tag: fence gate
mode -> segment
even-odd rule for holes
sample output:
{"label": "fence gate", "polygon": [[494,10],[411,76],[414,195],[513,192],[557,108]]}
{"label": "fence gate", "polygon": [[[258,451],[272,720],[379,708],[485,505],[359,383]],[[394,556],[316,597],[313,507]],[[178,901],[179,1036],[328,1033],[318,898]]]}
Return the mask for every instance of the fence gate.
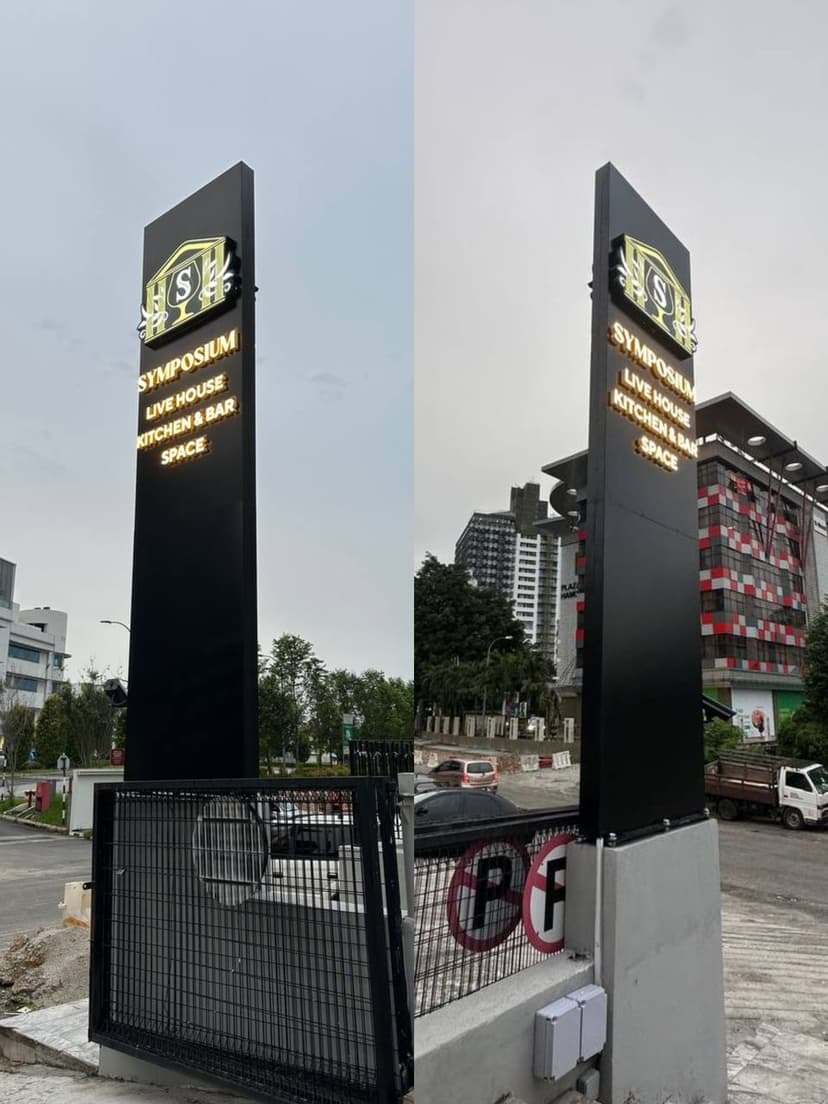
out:
{"label": "fence gate", "polygon": [[357,776],[382,776],[395,778],[399,773],[414,772],[413,740],[377,740],[359,739],[350,741],[348,748],[351,774]]}
{"label": "fence gate", "polygon": [[399,833],[393,783],[376,777],[294,781],[127,783],[97,786],[95,801],[90,1007],[90,1040],[143,1059],[186,1070],[285,1104],[396,1104],[412,1084],[412,1037],[403,963],[397,855]]}

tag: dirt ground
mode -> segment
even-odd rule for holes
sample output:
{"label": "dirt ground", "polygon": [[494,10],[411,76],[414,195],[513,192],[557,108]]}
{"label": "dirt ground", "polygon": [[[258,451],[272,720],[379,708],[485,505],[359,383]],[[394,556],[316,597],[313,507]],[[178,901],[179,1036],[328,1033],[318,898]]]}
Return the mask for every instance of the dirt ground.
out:
{"label": "dirt ground", "polygon": [[86,999],[89,988],[89,931],[76,927],[62,927],[42,930],[16,938],[0,960],[0,1015],[46,1007],[56,1004]]}

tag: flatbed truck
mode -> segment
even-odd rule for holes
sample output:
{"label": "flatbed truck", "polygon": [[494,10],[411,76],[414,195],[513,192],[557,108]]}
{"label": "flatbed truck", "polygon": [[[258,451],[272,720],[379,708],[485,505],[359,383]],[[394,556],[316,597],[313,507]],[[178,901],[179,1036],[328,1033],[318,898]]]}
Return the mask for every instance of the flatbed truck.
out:
{"label": "flatbed truck", "polygon": [[711,808],[721,820],[733,820],[744,815],[769,815],[791,829],[799,829],[806,825],[828,824],[828,770],[822,765],[811,760],[794,759],[747,750],[735,750],[724,753],[705,767],[705,793]]}

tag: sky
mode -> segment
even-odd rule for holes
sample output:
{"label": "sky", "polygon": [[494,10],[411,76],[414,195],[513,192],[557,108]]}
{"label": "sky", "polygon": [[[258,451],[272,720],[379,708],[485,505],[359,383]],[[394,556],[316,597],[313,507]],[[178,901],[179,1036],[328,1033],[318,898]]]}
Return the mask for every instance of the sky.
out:
{"label": "sky", "polygon": [[100,619],[129,621],[143,226],[241,159],[254,168],[256,193],[258,566],[260,645],[287,631],[308,638],[327,665],[409,678],[412,672],[413,404],[413,17],[409,0],[349,0],[348,4],[302,0],[146,3],[134,12],[105,0],[42,1],[3,12],[2,135],[3,264],[0,268],[0,557],[17,562],[16,599],[23,607],[46,605],[69,612],[69,678],[77,678],[90,662],[107,673],[128,672],[128,633]]}
{"label": "sky", "polygon": [[428,551],[451,562],[456,541],[473,510],[508,509],[510,486],[532,480],[552,488],[540,466],[587,447],[591,262],[595,171],[610,160],[691,251],[693,308],[699,345],[694,368],[699,401],[731,390],[817,459],[828,463],[824,335],[828,233],[824,198],[828,151],[825,134],[828,82],[823,45],[828,29],[828,13],[821,4],[702,0],[683,7],[629,0],[566,4],[544,0],[417,0],[415,11],[415,345],[415,563]]}

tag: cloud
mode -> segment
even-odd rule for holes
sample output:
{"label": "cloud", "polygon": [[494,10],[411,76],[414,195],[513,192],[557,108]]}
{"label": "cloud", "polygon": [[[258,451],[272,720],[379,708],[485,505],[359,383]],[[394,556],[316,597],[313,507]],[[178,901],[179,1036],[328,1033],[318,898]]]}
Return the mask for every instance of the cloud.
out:
{"label": "cloud", "polygon": [[683,11],[676,6],[665,10],[656,18],[650,29],[650,38],[659,49],[672,48],[680,48],[686,45],[692,36],[692,29]]}
{"label": "cloud", "polygon": [[63,463],[32,448],[26,444],[18,442],[11,442],[9,451],[15,458],[14,466],[18,470],[25,470],[30,477],[42,476],[50,479],[64,475],[68,469]]}
{"label": "cloud", "polygon": [[333,386],[343,388],[347,387],[347,381],[342,377],[334,373],[328,372],[317,373],[310,377],[311,382],[324,386]]}
{"label": "cloud", "polygon": [[316,385],[321,399],[325,402],[340,401],[344,398],[348,383],[346,379],[334,373],[325,371],[317,373],[310,377],[310,382]]}

